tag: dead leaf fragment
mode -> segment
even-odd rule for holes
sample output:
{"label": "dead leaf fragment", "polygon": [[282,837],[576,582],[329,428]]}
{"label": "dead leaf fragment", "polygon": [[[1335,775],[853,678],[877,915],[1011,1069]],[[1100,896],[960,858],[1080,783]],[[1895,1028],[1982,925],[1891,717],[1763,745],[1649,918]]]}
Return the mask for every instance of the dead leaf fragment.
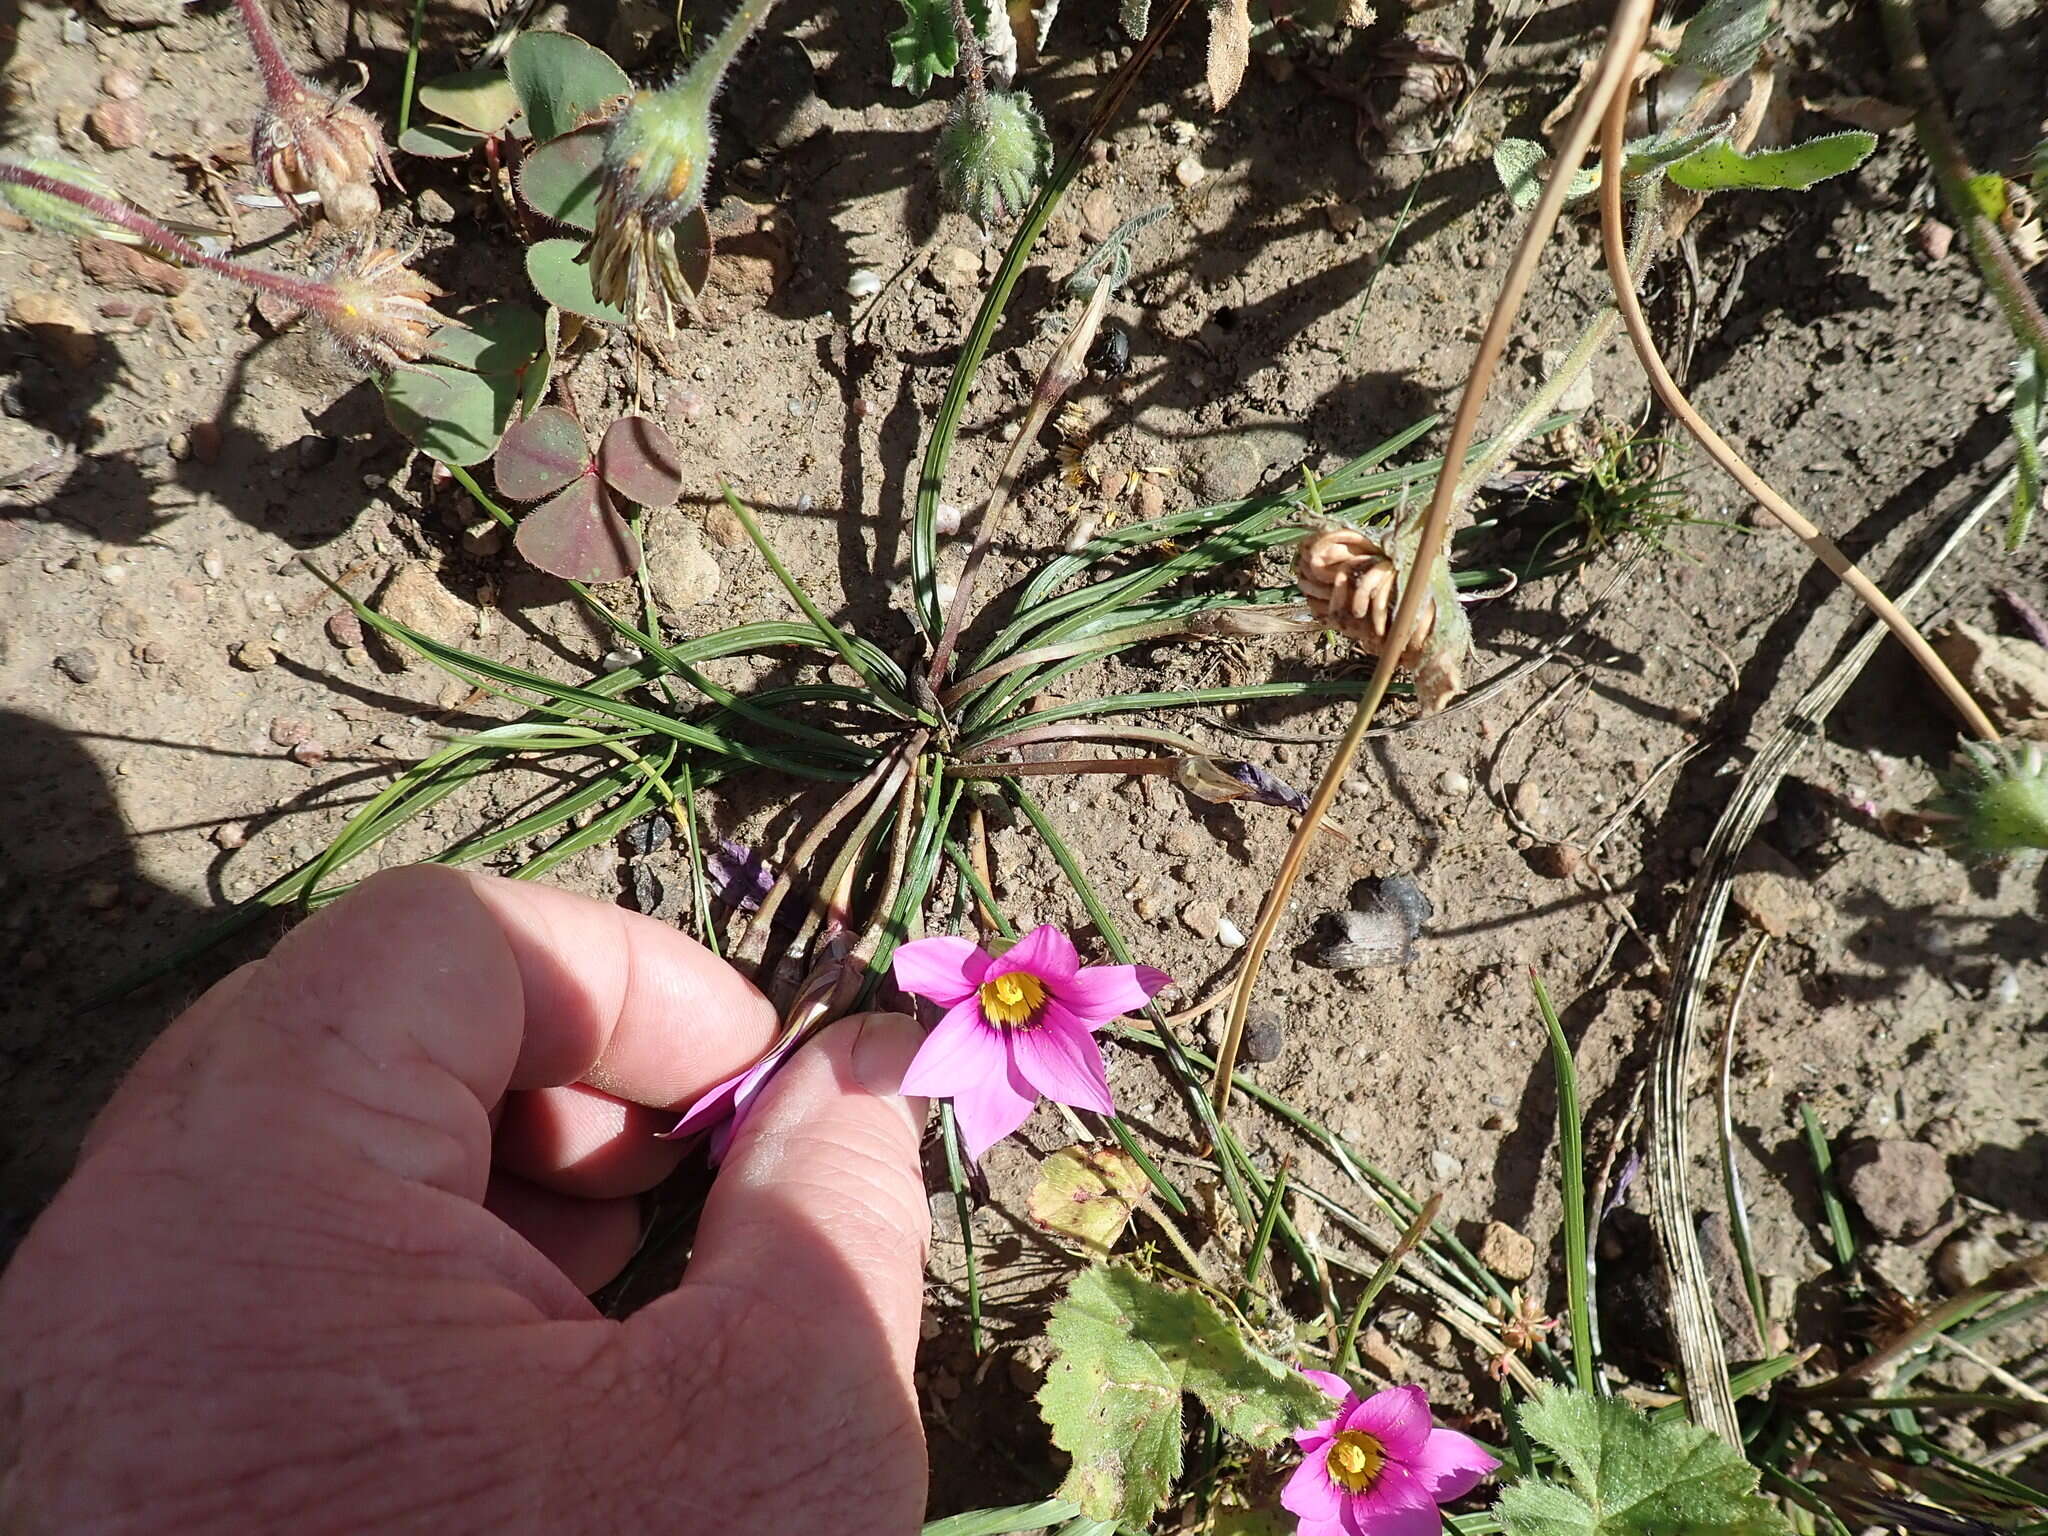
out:
{"label": "dead leaf fragment", "polygon": [[1880,134],[1895,131],[1910,124],[1914,115],[1911,108],[1868,95],[1837,95],[1815,98],[1801,98],[1801,104],[1805,109],[1857,128]]}
{"label": "dead leaf fragment", "polygon": [[2002,730],[2026,739],[2048,742],[2048,649],[2032,640],[1991,634],[1966,622],[1958,622],[1931,636],[1932,647]]}
{"label": "dead leaf fragment", "polygon": [[1222,111],[1239,91],[1249,61],[1252,26],[1248,0],[1221,0],[1211,11],[1207,69],[1207,79],[1214,111]]}

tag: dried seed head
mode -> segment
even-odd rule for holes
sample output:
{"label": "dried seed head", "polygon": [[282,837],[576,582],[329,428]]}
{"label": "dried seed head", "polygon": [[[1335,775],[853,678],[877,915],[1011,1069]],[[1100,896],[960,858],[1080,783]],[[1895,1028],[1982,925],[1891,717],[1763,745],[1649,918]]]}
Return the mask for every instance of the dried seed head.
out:
{"label": "dried seed head", "polygon": [[713,151],[710,92],[693,87],[690,74],[664,91],[639,93],[608,129],[595,229],[588,251],[593,293],[602,301],[635,317],[643,290],[653,298],[666,328],[672,329],[674,307],[694,310],[697,299],[682,271],[675,247],[674,228],[700,205]]}
{"label": "dried seed head", "polygon": [[332,268],[307,304],[345,355],[368,371],[384,371],[412,364],[424,355],[433,332],[441,326],[462,324],[433,310],[428,301],[444,292],[406,266],[411,255],[365,242],[357,252]]}
{"label": "dried seed head", "polygon": [[968,90],[954,100],[940,133],[934,156],[942,200],[986,226],[1007,220],[1028,204],[1051,158],[1051,142],[1036,108],[1024,93]]}
{"label": "dried seed head", "polygon": [[[1323,623],[1338,630],[1370,653],[1381,653],[1399,596],[1399,575],[1390,548],[1371,533],[1354,528],[1332,527],[1308,534],[1296,549],[1295,576],[1311,612]],[[1437,619],[1435,602],[1421,608],[1400,659],[1403,667],[1419,666]]]}
{"label": "dried seed head", "polygon": [[375,120],[344,97],[328,96],[300,80],[270,100],[258,118],[251,139],[252,160],[297,219],[297,193],[316,192],[324,215],[340,229],[355,229],[374,221],[382,207],[374,183],[399,184]]}
{"label": "dried seed head", "polygon": [[1434,913],[1432,905],[1415,881],[1404,874],[1371,880],[1358,909],[1328,913],[1319,921],[1318,936],[1308,956],[1312,964],[1332,971],[1413,963],[1417,938]]}

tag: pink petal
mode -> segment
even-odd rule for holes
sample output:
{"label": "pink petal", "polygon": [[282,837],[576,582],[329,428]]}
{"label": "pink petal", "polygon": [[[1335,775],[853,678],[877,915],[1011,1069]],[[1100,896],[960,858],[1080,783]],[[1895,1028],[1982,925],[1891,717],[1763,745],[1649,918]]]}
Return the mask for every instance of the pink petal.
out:
{"label": "pink petal", "polygon": [[1294,1432],[1292,1438],[1305,1455],[1320,1453],[1330,1444],[1334,1437],[1331,1431],[1334,1421],[1325,1421],[1322,1425]]}
{"label": "pink petal", "polygon": [[1012,1061],[1025,1080],[1047,1099],[1109,1115],[1115,1111],[1099,1046],[1083,1024],[1058,1003],[1048,1001],[1035,1028],[1006,1031]]}
{"label": "pink petal", "polygon": [[913,941],[896,948],[891,962],[897,985],[904,991],[932,1000],[949,1009],[973,994],[989,968],[989,956],[967,938],[947,936]]}
{"label": "pink petal", "polygon": [[671,1130],[657,1134],[658,1139],[683,1139],[705,1131],[730,1114],[736,1090],[748,1073],[742,1072],[723,1081],[699,1096]]}
{"label": "pink petal", "polygon": [[[1340,1406],[1338,1415],[1358,1400],[1350,1385],[1341,1377],[1328,1372],[1297,1368],[1300,1374],[1317,1386]],[[1334,1434],[1334,1426],[1325,1429],[1325,1433]]]}
{"label": "pink petal", "polygon": [[1404,1463],[1412,1462],[1423,1450],[1431,1429],[1430,1411],[1426,1394],[1419,1386],[1407,1385],[1384,1390],[1364,1399],[1340,1418],[1339,1430],[1360,1430],[1373,1436],[1385,1449],[1391,1462]]}
{"label": "pink petal", "polygon": [[1135,1011],[1173,981],[1164,973],[1143,965],[1082,967],[1072,978],[1051,986],[1051,993],[1091,1029],[1117,1015]]}
{"label": "pink petal", "polygon": [[1301,1518],[1301,1531],[1308,1532],[1314,1522],[1334,1531],[1338,1529],[1345,1496],[1329,1475],[1322,1455],[1314,1455],[1305,1458],[1292,1475],[1281,1494],[1280,1501],[1283,1508]]}
{"label": "pink petal", "polygon": [[1499,1465],[1498,1461],[1469,1437],[1453,1430],[1437,1428],[1431,1430],[1422,1452],[1407,1460],[1407,1465],[1435,1501],[1442,1502],[1454,1499],[1468,1492]]}
{"label": "pink petal", "polygon": [[1362,1536],[1440,1536],[1443,1521],[1436,1504],[1406,1467],[1391,1462],[1383,1467],[1370,1488],[1345,1500],[1344,1516],[1346,1531]]}
{"label": "pink petal", "polygon": [[984,1021],[978,1001],[972,996],[950,1008],[928,1035],[901,1079],[903,1093],[928,1097],[956,1097],[989,1080],[1004,1081],[1010,1073],[1002,1035]]}
{"label": "pink petal", "polygon": [[1016,1130],[1031,1115],[1037,1096],[1004,1069],[963,1087],[953,1098],[956,1120],[968,1158],[978,1164],[987,1149]]}
{"label": "pink petal", "polygon": [[1028,972],[1055,990],[1074,977],[1079,969],[1079,956],[1070,939],[1054,925],[1044,924],[1029,932],[989,966],[986,980],[1016,971]]}

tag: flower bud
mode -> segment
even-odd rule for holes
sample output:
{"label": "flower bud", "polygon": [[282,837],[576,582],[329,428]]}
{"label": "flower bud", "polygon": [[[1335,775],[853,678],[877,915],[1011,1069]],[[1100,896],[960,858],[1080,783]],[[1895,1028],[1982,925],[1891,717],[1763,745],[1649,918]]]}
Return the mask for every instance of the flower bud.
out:
{"label": "flower bud", "polygon": [[[143,238],[61,194],[15,181],[0,181],[0,203],[27,220],[66,235],[137,245],[145,244]],[[4,163],[16,169],[98,199],[122,203],[127,201],[114,187],[92,171],[59,160],[43,158],[9,159]]]}
{"label": "flower bud", "polygon": [[1025,93],[969,89],[954,100],[940,133],[935,154],[940,194],[945,202],[986,226],[1013,217],[1029,202],[1052,157],[1050,139],[1036,108]]}
{"label": "flower bud", "polygon": [[1952,772],[1943,780],[1947,793],[1932,808],[1942,819],[1945,839],[1959,856],[1970,862],[1984,862],[2048,847],[2048,765],[2040,748],[2031,742],[2016,743],[2009,740],[1991,743],[1966,742],[1960,749]]}

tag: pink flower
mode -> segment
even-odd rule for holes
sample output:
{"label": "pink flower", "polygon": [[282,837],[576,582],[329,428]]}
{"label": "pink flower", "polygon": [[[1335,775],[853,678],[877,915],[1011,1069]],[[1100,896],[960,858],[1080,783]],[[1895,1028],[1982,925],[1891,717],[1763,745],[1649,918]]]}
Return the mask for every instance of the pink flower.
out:
{"label": "pink flower", "polygon": [[1072,940],[1051,924],[1034,929],[997,958],[962,937],[937,937],[907,943],[894,952],[894,978],[904,991],[930,999],[947,1010],[921,1047],[902,1081],[905,1093],[952,1098],[968,1156],[977,1162],[988,1147],[1020,1127],[1040,1097],[1106,1114],[1115,1112],[1100,1051],[1092,1032],[1117,1015],[1138,1008],[1172,981],[1156,969],[1139,965],[1082,967]]}
{"label": "pink flower", "polygon": [[658,1134],[658,1139],[686,1139],[707,1132],[706,1159],[709,1166],[718,1167],[759,1091],[792,1052],[803,1036],[793,1031],[785,1033],[756,1064],[705,1091],[670,1131]]}
{"label": "pink flower", "polygon": [[1437,1536],[1443,1527],[1438,1506],[1471,1490],[1498,1462],[1464,1434],[1433,1426],[1427,1396],[1418,1386],[1399,1386],[1362,1399],[1339,1376],[1308,1370],[1304,1374],[1341,1404],[1333,1417],[1294,1436],[1305,1457],[1282,1493],[1282,1506],[1299,1517],[1298,1536]]}

